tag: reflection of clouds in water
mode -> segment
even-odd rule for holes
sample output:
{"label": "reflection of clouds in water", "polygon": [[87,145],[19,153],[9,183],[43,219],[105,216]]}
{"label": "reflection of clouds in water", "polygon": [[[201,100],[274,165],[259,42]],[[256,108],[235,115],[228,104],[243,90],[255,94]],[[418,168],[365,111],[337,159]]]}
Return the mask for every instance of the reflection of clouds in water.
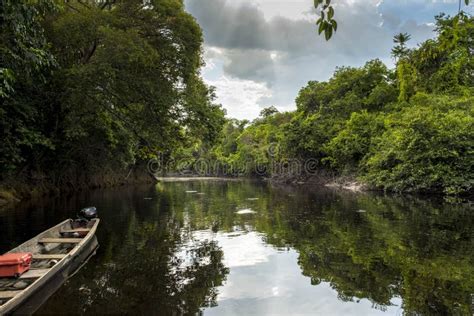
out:
{"label": "reflection of clouds in water", "polygon": [[245,266],[251,266],[268,261],[268,257],[276,251],[273,248],[266,246],[262,240],[262,235],[255,232],[248,232],[250,233],[233,236],[230,238],[224,234],[218,234],[216,240],[224,252],[224,265],[230,268]]}
{"label": "reflection of clouds in water", "polygon": [[[223,264],[231,270],[223,286],[218,288],[217,307],[205,309],[205,314],[210,315],[228,314],[233,315],[258,314],[299,314],[311,311],[315,314],[340,315],[372,315],[387,314],[394,315],[402,311],[400,298],[394,298],[390,301],[394,306],[388,306],[385,311],[374,308],[369,300],[363,299],[341,304],[336,290],[327,282],[322,282],[316,286],[311,285],[309,278],[301,274],[301,269],[298,264],[298,253],[292,249],[288,251],[280,251],[271,246],[265,244],[263,240],[264,235],[254,231],[249,227],[247,231],[236,231],[229,233],[219,232],[215,233],[210,230],[205,230],[190,232],[183,232],[184,241],[176,253],[181,265],[178,269],[182,269],[193,262],[189,257],[193,250],[204,244],[211,242],[217,242],[217,246],[224,252]],[[201,264],[209,263],[205,259]]]}
{"label": "reflection of clouds in water", "polygon": [[[204,230],[191,232],[184,230],[182,231],[183,242],[176,251],[173,259],[174,265],[170,267],[170,273],[178,273],[178,271],[183,271],[197,263],[201,266],[211,264],[210,257],[196,257],[196,249],[207,245],[211,242],[217,242],[217,247],[223,251],[224,255],[223,263],[225,267],[230,268],[258,265],[256,264],[267,262],[270,255],[276,251],[273,248],[266,246],[262,240],[262,235],[255,232],[249,232],[215,233],[210,230]],[[180,285],[182,286],[191,282],[193,277],[181,280]]]}
{"label": "reflection of clouds in water", "polygon": [[265,245],[262,239],[262,235],[256,232],[240,233],[221,233],[223,232],[214,233],[209,230],[203,230],[199,231],[194,231],[186,242],[183,242],[180,248],[176,253],[176,257],[182,260],[182,264],[187,265],[191,264],[191,258],[188,257],[191,250],[206,241],[216,241],[218,246],[224,253],[224,258],[223,262],[226,267],[230,268],[244,266],[249,266],[268,261],[268,257],[276,251],[273,248]]}
{"label": "reflection of clouds in water", "polygon": [[266,261],[254,265],[242,266],[232,268],[224,285],[219,288],[218,300],[218,306],[204,311],[206,315],[331,315],[395,315],[402,310],[400,300],[394,299],[390,302],[395,306],[388,306],[385,311],[374,308],[374,304],[367,299],[362,299],[358,302],[342,302],[338,297],[338,292],[327,282],[323,282],[316,286],[311,285],[310,279],[302,275],[298,262],[298,253],[293,249],[283,252],[267,246]]}

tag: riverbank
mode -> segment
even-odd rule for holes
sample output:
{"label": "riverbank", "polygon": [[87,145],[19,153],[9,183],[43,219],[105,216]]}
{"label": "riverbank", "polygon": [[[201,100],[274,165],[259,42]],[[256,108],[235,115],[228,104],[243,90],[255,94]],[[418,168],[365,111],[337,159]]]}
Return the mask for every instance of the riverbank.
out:
{"label": "riverbank", "polygon": [[24,175],[10,178],[0,183],[0,207],[21,201],[43,196],[55,196],[64,193],[81,191],[94,189],[138,184],[153,183],[158,181],[146,171],[146,168],[136,167],[128,170],[123,170],[116,172],[109,171],[93,175],[84,175],[77,172],[68,174],[55,181],[53,177],[44,175],[28,176]]}
{"label": "riverbank", "polygon": [[[296,187],[305,186],[311,190],[325,187],[330,189],[358,193],[373,191],[381,191],[361,181],[354,176],[343,176],[327,171],[322,170],[311,175],[300,176],[290,175],[275,175],[270,177],[258,178],[188,175],[184,176],[175,174],[167,176],[154,176],[145,171],[137,169],[131,171],[118,173],[96,175],[91,177],[84,176],[82,180],[73,182],[68,182],[61,185],[56,185],[50,182],[43,180],[30,181],[25,180],[23,181],[17,180],[8,182],[0,183],[0,207],[9,204],[37,197],[46,196],[53,196],[65,193],[103,188],[159,182],[179,182],[202,181],[223,181],[262,180],[274,184]],[[429,195],[437,196],[441,195],[434,192]]]}
{"label": "riverbank", "polygon": [[212,176],[188,175],[184,176],[175,174],[166,176],[156,177],[154,178],[160,182],[176,182],[199,181],[240,181],[245,179],[248,180],[261,180],[276,184],[281,184],[293,186],[308,185],[318,187],[325,187],[333,189],[344,190],[354,192],[374,191],[375,189],[364,183],[356,179],[356,176],[342,176],[326,171],[320,171],[320,172],[307,176],[281,175],[274,175],[270,177],[257,178],[249,177],[234,177]]}
{"label": "riverbank", "polygon": [[280,184],[299,186],[303,185],[319,187],[323,186],[328,188],[353,192],[385,192],[393,194],[398,194],[440,197],[450,201],[474,201],[474,191],[471,190],[462,194],[454,194],[450,195],[440,190],[423,190],[407,189],[399,191],[376,187],[363,181],[355,175],[340,175],[334,172],[324,170],[320,170],[310,175],[297,175],[299,176],[285,174],[283,175],[278,175],[267,178],[268,181]]}
{"label": "riverbank", "polygon": [[310,175],[297,175],[299,176],[283,174],[285,175],[275,175],[267,179],[268,181],[281,184],[296,185],[305,185],[322,186],[334,189],[346,190],[353,192],[358,192],[371,191],[375,189],[357,179],[355,176],[342,176],[330,171],[321,170]]}
{"label": "riverbank", "polygon": [[155,177],[155,179],[159,182],[178,182],[197,181],[195,180],[204,181],[240,181],[245,178],[239,177],[221,177],[215,176],[217,177],[205,176],[163,176],[161,177]]}

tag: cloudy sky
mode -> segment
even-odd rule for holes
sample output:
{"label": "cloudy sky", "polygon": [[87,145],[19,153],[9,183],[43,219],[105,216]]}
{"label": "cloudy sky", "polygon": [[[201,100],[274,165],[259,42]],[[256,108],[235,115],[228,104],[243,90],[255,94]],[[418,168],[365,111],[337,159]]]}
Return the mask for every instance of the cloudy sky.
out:
{"label": "cloudy sky", "polygon": [[[390,57],[393,35],[400,32],[407,32],[412,35],[411,46],[433,36],[434,16],[441,12],[456,14],[458,7],[458,0],[333,0],[339,30],[328,43],[317,35],[315,23],[318,17],[312,6],[313,0],[185,0],[186,8],[195,17],[203,29],[205,42],[204,48],[205,68],[201,71],[207,83],[216,87],[217,99],[226,109],[229,117],[241,119],[251,119],[256,118],[262,108],[273,105],[281,111],[294,110],[294,100],[299,90],[310,80],[327,80],[337,66],[362,66],[367,60],[379,58],[392,68],[393,62]],[[473,13],[472,4],[467,11]]]}

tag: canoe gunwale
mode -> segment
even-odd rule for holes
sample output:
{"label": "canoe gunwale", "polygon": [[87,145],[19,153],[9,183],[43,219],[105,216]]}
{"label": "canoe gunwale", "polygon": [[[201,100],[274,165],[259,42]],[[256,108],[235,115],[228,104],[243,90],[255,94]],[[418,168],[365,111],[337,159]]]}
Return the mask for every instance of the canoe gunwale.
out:
{"label": "canoe gunwale", "polygon": [[[10,312],[46,283],[51,278],[57,273],[66,267],[75,256],[79,254],[86,244],[94,238],[100,219],[98,218],[93,219],[94,223],[87,235],[83,237],[81,241],[75,245],[69,252],[52,267],[50,268],[48,272],[38,278],[26,288],[9,300],[0,306],[0,315]],[[8,253],[18,252],[30,246],[35,242],[38,243],[38,241],[53,232],[59,232],[61,227],[72,221],[72,219],[68,219],[45,231],[7,252]]]}

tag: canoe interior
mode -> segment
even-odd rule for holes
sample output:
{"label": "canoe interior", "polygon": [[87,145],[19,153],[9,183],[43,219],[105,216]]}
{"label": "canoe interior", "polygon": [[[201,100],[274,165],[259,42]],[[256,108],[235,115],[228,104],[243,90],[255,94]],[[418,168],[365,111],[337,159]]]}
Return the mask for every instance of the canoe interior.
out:
{"label": "canoe interior", "polygon": [[87,238],[90,234],[94,234],[99,220],[95,219],[88,222],[80,222],[70,219],[68,219],[7,252],[8,253],[29,252],[33,254],[33,260],[29,271],[18,278],[0,278],[0,308],[14,297],[20,295],[22,291],[26,290],[55,266],[67,258],[73,251],[77,247],[81,245],[80,241]]}

